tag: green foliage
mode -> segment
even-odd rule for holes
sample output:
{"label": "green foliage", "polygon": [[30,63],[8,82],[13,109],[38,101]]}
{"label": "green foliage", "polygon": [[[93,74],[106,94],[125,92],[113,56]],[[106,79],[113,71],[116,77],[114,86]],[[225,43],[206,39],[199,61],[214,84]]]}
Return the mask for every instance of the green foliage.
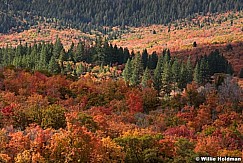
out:
{"label": "green foliage", "polygon": [[142,87],[148,87],[148,82],[150,78],[150,75],[149,70],[150,69],[146,68],[143,74],[141,83]]}
{"label": "green foliage", "polygon": [[132,69],[132,64],[130,59],[128,59],[126,65],[125,64],[125,69],[124,69],[122,74],[124,79],[127,83],[129,83],[131,79]]}
{"label": "green foliage", "polygon": [[161,56],[158,60],[156,68],[154,71],[153,84],[154,89],[157,90],[157,94],[159,95],[162,87],[161,88],[162,82],[162,69],[163,59]]}
{"label": "green foliage", "polygon": [[135,135],[131,135],[120,137],[114,139],[116,143],[123,147],[126,154],[125,162],[140,162],[153,161],[157,162],[162,161],[160,157],[160,153],[157,145],[159,140],[162,139],[162,136],[158,134],[159,135],[141,135],[143,136]]}
{"label": "green foliage", "polygon": [[48,66],[48,71],[52,73],[53,74],[57,74],[61,72],[60,66],[59,65],[56,60],[54,56],[52,56]]}
{"label": "green foliage", "polygon": [[[97,4],[95,0],[85,0],[81,2],[74,2],[71,0],[36,0],[34,4],[32,1],[19,0],[12,3],[5,1],[1,1],[0,9],[2,12],[0,15],[0,32],[3,33],[9,32],[14,27],[19,27],[15,30],[19,32],[29,28],[32,25],[37,25],[37,22],[53,23],[53,26],[58,29],[63,28],[75,28],[80,29],[85,32],[90,32],[96,28],[104,34],[108,33],[111,29],[103,28],[101,27],[106,26],[111,27],[120,25],[123,30],[127,26],[137,26],[153,24],[167,24],[176,20],[186,18],[199,13],[203,15],[207,13],[220,13],[232,10],[234,11],[241,10],[243,5],[242,1],[229,0],[213,2],[210,0],[203,0],[197,1],[193,0],[183,1],[175,0],[171,3],[167,3],[167,0],[157,0],[152,2],[145,0],[135,1],[137,0],[126,0],[122,2],[118,0],[109,0],[105,3]],[[232,23],[233,25],[233,18]]]}
{"label": "green foliage", "polygon": [[131,87],[132,86],[138,86],[136,85],[140,84],[141,77],[143,70],[141,57],[140,53],[139,53],[135,55],[135,59],[132,60],[132,74],[130,82]]}
{"label": "green foliage", "polygon": [[178,157],[174,158],[174,162],[183,162],[187,163],[196,162],[195,158],[199,156],[194,152],[195,145],[194,143],[189,141],[190,140],[183,138],[181,138],[175,143],[176,147],[176,152],[177,156]]}

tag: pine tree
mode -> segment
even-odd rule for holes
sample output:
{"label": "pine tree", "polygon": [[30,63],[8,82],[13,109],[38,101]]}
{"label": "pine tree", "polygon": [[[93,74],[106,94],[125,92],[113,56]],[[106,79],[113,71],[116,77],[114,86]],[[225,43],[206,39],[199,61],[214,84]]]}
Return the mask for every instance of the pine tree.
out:
{"label": "pine tree", "polygon": [[145,87],[143,88],[148,87],[148,82],[150,78],[149,69],[148,70],[147,66],[143,74],[141,83],[142,87]]}
{"label": "pine tree", "polygon": [[186,76],[187,83],[191,83],[193,80],[193,67],[191,61],[191,57],[189,56],[187,60],[186,68],[187,74],[187,78]]}
{"label": "pine tree", "polygon": [[176,91],[176,86],[177,88],[180,80],[180,66],[177,59],[175,59],[172,65],[172,76],[173,86],[173,90]]}
{"label": "pine tree", "polygon": [[194,70],[193,79],[196,83],[201,84],[202,82],[202,77],[200,73],[200,65],[198,61],[197,63]]}
{"label": "pine tree", "polygon": [[171,67],[170,62],[166,62],[164,65],[162,75],[162,88],[163,92],[165,92],[168,96],[171,92],[172,88],[172,80],[171,76],[172,78]]}
{"label": "pine tree", "polygon": [[84,56],[84,43],[83,42],[79,42],[77,46],[76,50],[74,54],[74,62],[76,63],[82,61],[84,61],[85,57]]}
{"label": "pine tree", "polygon": [[180,72],[180,78],[179,85],[178,85],[181,90],[185,88],[187,85],[187,80],[188,72],[185,64],[182,63],[181,65]]}
{"label": "pine tree", "polygon": [[201,76],[201,80],[202,80],[200,84],[204,84],[208,82],[210,77],[209,68],[208,62],[206,58],[207,57],[203,57],[200,61],[200,65],[199,70]]}
{"label": "pine tree", "polygon": [[124,48],[124,56],[123,63],[126,63],[129,58],[130,58],[130,54],[128,48]]}
{"label": "pine tree", "polygon": [[141,77],[142,71],[143,73],[143,68],[141,58],[140,52],[139,54],[138,52],[135,56],[135,58],[132,63],[132,74],[130,82],[131,87],[132,86],[136,86],[140,83]]}
{"label": "pine tree", "polygon": [[43,44],[40,55],[40,60],[38,66],[38,70],[46,70],[48,66],[47,64],[48,64],[47,60],[48,50],[47,52],[47,47],[44,45]]}
{"label": "pine tree", "polygon": [[154,71],[153,84],[154,89],[158,91],[157,92],[158,96],[159,96],[161,90],[162,84],[162,70],[163,58],[164,57],[160,56],[157,63],[156,67]]}
{"label": "pine tree", "polygon": [[50,62],[49,61],[48,71],[53,74],[57,74],[60,73],[61,69],[60,71],[60,67],[56,60],[54,56],[52,56]]}
{"label": "pine tree", "polygon": [[57,37],[53,48],[53,57],[54,55],[55,59],[58,59],[61,51],[63,50],[63,46],[61,42],[59,37]]}
{"label": "pine tree", "polygon": [[130,59],[128,59],[126,65],[125,64],[125,69],[124,69],[122,74],[124,79],[126,83],[129,83],[131,79],[132,73],[132,64]]}
{"label": "pine tree", "polygon": [[142,60],[143,68],[145,71],[146,66],[147,68],[148,56],[147,49],[144,49],[142,53]]}
{"label": "pine tree", "polygon": [[150,56],[149,54],[148,64],[148,68],[151,69],[155,69],[158,61],[158,54],[157,56],[156,52],[153,52]]}

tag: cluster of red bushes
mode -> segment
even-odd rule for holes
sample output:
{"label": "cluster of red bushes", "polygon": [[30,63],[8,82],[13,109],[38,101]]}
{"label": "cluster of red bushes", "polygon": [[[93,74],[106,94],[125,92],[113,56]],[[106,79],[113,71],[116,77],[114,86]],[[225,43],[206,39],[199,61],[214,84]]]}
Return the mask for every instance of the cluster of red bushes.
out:
{"label": "cluster of red bushes", "polygon": [[152,88],[129,87],[122,79],[114,80],[95,81],[88,77],[81,77],[78,81],[73,81],[63,76],[47,76],[39,72],[32,73],[20,70],[5,69],[1,70],[0,81],[0,162],[58,162],[94,162],[187,162],[193,162],[197,156],[229,156],[242,157],[243,131],[243,103],[238,89],[232,81],[226,83],[233,90],[224,93],[224,84],[217,89],[210,85],[200,89],[193,83],[187,86],[184,92],[169,98],[157,97],[157,92]]}

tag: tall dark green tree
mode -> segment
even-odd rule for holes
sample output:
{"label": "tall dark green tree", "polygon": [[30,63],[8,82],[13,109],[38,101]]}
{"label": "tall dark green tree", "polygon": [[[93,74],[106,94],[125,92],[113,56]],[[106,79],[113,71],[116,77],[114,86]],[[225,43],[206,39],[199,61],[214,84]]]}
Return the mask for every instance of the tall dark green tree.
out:
{"label": "tall dark green tree", "polygon": [[165,62],[164,67],[163,65],[162,80],[162,91],[167,95],[169,95],[171,93],[172,89],[172,75],[170,62]]}
{"label": "tall dark green tree", "polygon": [[58,63],[57,62],[57,61],[54,56],[52,56],[48,66],[48,71],[53,74],[57,74],[61,72],[61,69]]}
{"label": "tall dark green tree", "polygon": [[55,59],[58,59],[62,50],[63,50],[63,43],[62,45],[61,41],[59,37],[57,37],[53,48],[53,57],[54,55]]}
{"label": "tall dark green tree", "polygon": [[164,57],[160,56],[157,63],[156,67],[154,71],[153,84],[154,89],[157,91],[158,97],[160,94],[160,93],[162,86],[162,70],[163,62],[163,58]]}
{"label": "tall dark green tree", "polygon": [[148,86],[148,82],[150,78],[150,75],[148,67],[147,66],[143,74],[141,84],[143,88],[149,87]]}
{"label": "tall dark green tree", "polygon": [[193,68],[191,60],[191,59],[190,55],[187,60],[186,68],[187,72],[187,78],[186,76],[187,80],[187,83],[191,83],[193,80]]}
{"label": "tall dark green tree", "polygon": [[142,53],[142,60],[143,68],[145,71],[146,66],[147,68],[148,58],[148,54],[147,49],[144,49]]}
{"label": "tall dark green tree", "polygon": [[150,56],[149,54],[148,64],[148,68],[151,69],[155,69],[158,61],[158,56],[156,52],[153,52]]}
{"label": "tall dark green tree", "polygon": [[131,79],[132,73],[132,64],[130,59],[128,59],[126,65],[125,64],[125,69],[124,69],[122,74],[124,79],[126,83],[129,83]]}
{"label": "tall dark green tree", "polygon": [[175,92],[177,87],[178,87],[180,80],[180,65],[177,59],[175,57],[175,60],[173,61],[171,73],[173,74],[171,74],[173,83],[173,89]]}
{"label": "tall dark green tree", "polygon": [[141,57],[140,53],[138,53],[134,56],[136,57],[132,60],[132,74],[130,82],[131,87],[132,86],[136,86],[140,83],[141,79],[141,76],[143,72],[143,69]]}

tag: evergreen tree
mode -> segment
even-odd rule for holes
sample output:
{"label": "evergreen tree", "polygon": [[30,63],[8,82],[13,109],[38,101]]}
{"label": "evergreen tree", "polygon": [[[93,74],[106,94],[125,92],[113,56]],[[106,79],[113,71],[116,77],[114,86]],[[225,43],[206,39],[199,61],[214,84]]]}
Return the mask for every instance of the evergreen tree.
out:
{"label": "evergreen tree", "polygon": [[47,48],[45,45],[43,45],[41,50],[40,59],[38,66],[38,70],[46,70],[48,67],[47,57],[48,53]]}
{"label": "evergreen tree", "polygon": [[74,61],[74,44],[73,41],[67,53],[67,61]]}
{"label": "evergreen tree", "polygon": [[148,64],[148,68],[151,69],[155,69],[158,61],[158,54],[157,56],[156,52],[153,52],[150,56],[149,54]]}
{"label": "evergreen tree", "polygon": [[191,83],[193,80],[193,67],[191,61],[191,57],[189,56],[187,60],[186,68],[187,74],[186,78],[187,82],[187,83]]}
{"label": "evergreen tree", "polygon": [[176,91],[176,87],[177,88],[180,81],[180,66],[177,59],[175,59],[172,65],[172,76],[173,86],[173,90]]}
{"label": "evergreen tree", "polygon": [[142,53],[142,60],[143,68],[145,71],[146,66],[147,68],[148,56],[147,49],[144,49]]}
{"label": "evergreen tree", "polygon": [[64,56],[66,55],[64,49],[62,49],[60,53],[59,59],[61,71],[62,75],[64,72],[64,62],[66,57]]}
{"label": "evergreen tree", "polygon": [[162,70],[163,58],[164,57],[160,56],[157,63],[156,67],[154,71],[153,84],[154,89],[157,90],[158,96],[159,96],[162,86]]}
{"label": "evergreen tree", "polygon": [[172,80],[171,76],[172,78],[171,67],[170,62],[166,62],[164,65],[162,75],[162,88],[163,92],[165,92],[168,96],[171,92],[172,88]]}
{"label": "evergreen tree", "polygon": [[54,56],[52,56],[48,66],[48,71],[53,74],[57,74],[60,73],[61,69],[60,71],[60,67],[56,60]]}
{"label": "evergreen tree", "polygon": [[63,50],[63,46],[61,42],[59,37],[57,37],[53,48],[53,57],[54,55],[55,59],[58,59],[62,50]]}
{"label": "evergreen tree", "polygon": [[202,80],[200,84],[204,84],[208,82],[210,78],[209,69],[209,67],[208,62],[206,57],[202,57],[202,60],[201,58],[200,63],[199,72]]}
{"label": "evergreen tree", "polygon": [[143,69],[142,62],[140,53],[137,53],[135,56],[135,58],[132,63],[132,74],[130,82],[130,85],[135,86],[136,86],[140,83],[141,77],[141,73],[142,75]]}
{"label": "evergreen tree", "polygon": [[188,72],[185,64],[182,63],[181,65],[180,72],[180,78],[179,85],[178,85],[181,90],[184,89],[187,85],[187,83],[188,79],[187,81]]}
{"label": "evergreen tree", "polygon": [[80,62],[85,60],[84,53],[84,42],[82,42],[80,41],[77,46],[76,50],[74,54],[74,61],[75,63]]}
{"label": "evergreen tree", "polygon": [[124,56],[123,63],[126,63],[129,58],[130,58],[130,54],[128,48],[124,48]]}
{"label": "evergreen tree", "polygon": [[141,83],[142,87],[145,87],[143,88],[148,87],[148,82],[150,78],[149,69],[148,70],[147,66],[143,74]]}
{"label": "evergreen tree", "polygon": [[126,65],[125,64],[125,69],[124,69],[122,74],[124,79],[126,83],[129,83],[131,79],[132,73],[132,64],[130,59],[128,59]]}
{"label": "evergreen tree", "polygon": [[193,79],[195,82],[199,84],[203,82],[202,81],[200,71],[200,66],[199,62],[197,62],[194,70]]}

